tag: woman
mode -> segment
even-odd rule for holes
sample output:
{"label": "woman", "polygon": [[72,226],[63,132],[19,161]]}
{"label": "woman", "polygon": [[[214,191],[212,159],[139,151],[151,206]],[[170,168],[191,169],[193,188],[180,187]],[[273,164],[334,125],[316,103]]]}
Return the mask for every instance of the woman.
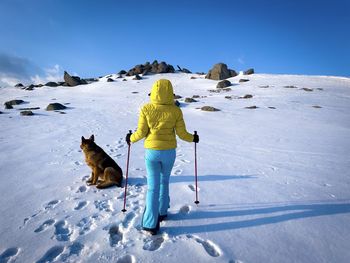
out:
{"label": "woman", "polygon": [[199,135],[193,135],[187,132],[181,109],[174,104],[174,94],[172,85],[170,81],[165,79],[160,79],[154,83],[150,96],[150,103],[144,105],[140,112],[137,131],[131,135],[126,135],[126,140],[128,144],[136,142],[146,137],[144,144],[145,150],[145,159],[147,175],[147,184],[148,186],[146,200],[146,205],[142,220],[142,229],[155,235],[159,229],[159,222],[163,220],[167,217],[167,211],[169,207],[170,200],[169,195],[169,179],[174,163],[176,156],[176,146],[177,146],[175,133],[183,140],[189,142],[199,142]]}

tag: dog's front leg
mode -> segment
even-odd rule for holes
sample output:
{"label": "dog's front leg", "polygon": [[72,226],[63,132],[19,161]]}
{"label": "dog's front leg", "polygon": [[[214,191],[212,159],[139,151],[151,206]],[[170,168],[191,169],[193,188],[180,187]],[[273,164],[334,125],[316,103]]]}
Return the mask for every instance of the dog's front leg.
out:
{"label": "dog's front leg", "polygon": [[91,176],[86,182],[88,185],[91,185],[93,182],[94,175],[94,171],[92,171]]}

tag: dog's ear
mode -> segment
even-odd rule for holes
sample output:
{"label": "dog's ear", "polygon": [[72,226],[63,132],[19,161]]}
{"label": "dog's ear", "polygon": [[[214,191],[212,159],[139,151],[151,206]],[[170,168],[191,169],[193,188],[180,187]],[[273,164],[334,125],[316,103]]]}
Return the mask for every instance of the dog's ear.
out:
{"label": "dog's ear", "polygon": [[90,140],[94,142],[94,135],[91,135],[90,138]]}
{"label": "dog's ear", "polygon": [[82,136],[81,138],[82,142],[85,142],[87,140]]}

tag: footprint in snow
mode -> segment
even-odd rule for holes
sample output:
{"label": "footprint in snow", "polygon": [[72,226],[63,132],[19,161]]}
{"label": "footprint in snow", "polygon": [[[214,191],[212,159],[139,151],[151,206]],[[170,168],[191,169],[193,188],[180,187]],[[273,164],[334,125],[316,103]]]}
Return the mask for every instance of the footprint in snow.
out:
{"label": "footprint in snow", "polygon": [[111,203],[110,200],[95,200],[94,204],[95,204],[96,209],[101,210],[99,211],[111,212],[113,211],[111,207]]}
{"label": "footprint in snow", "polygon": [[35,233],[39,233],[47,229],[47,228],[55,223],[55,220],[54,219],[51,219],[47,220],[41,224],[38,228],[34,230]]}
{"label": "footprint in snow", "polygon": [[109,230],[109,239],[110,245],[111,247],[115,247],[117,244],[123,240],[123,233],[120,231],[118,226],[116,225],[112,225]]}
{"label": "footprint in snow", "polygon": [[54,208],[62,201],[58,200],[53,200],[51,201],[44,206],[45,211],[46,210],[49,210]]}
{"label": "footprint in snow", "polygon": [[80,186],[76,192],[77,193],[83,193],[87,191],[87,187],[85,186]]}
{"label": "footprint in snow", "polygon": [[74,209],[75,210],[80,210],[87,206],[88,202],[86,201],[80,201]]}
{"label": "footprint in snow", "polygon": [[95,222],[98,218],[98,214],[96,214],[90,217],[86,217],[81,219],[77,224],[77,225],[79,228],[79,235],[83,235],[89,232],[93,229],[95,228]]}
{"label": "footprint in snow", "polygon": [[197,242],[202,245],[205,250],[209,255],[213,257],[217,257],[221,255],[221,251],[218,246],[211,241],[207,240],[204,240],[199,237],[192,235],[188,234],[187,237],[193,239]]}
{"label": "footprint in snow", "polygon": [[131,212],[127,214],[124,219],[122,223],[123,227],[127,229],[131,226],[133,220],[136,216],[137,215],[133,212]]}
{"label": "footprint in snow", "polygon": [[67,224],[68,223],[64,220],[63,220],[56,222],[54,226],[55,228],[54,237],[59,241],[69,241],[70,239],[71,234],[72,236],[72,231]]}
{"label": "footprint in snow", "polygon": [[118,258],[116,262],[117,263],[135,263],[136,261],[135,257],[132,255],[125,255],[123,256]]}
{"label": "footprint in snow", "polygon": [[158,250],[161,246],[162,244],[165,240],[163,236],[154,236],[144,239],[144,244],[143,249],[149,251],[153,251]]}
{"label": "footprint in snow", "polygon": [[35,262],[37,263],[42,263],[53,262],[61,255],[64,250],[64,246],[55,246],[51,248],[37,261]]}
{"label": "footprint in snow", "polygon": [[0,256],[0,261],[1,263],[3,262],[5,263],[14,261],[15,257],[19,254],[20,249],[16,247],[12,247],[14,248],[9,248],[4,251]]}
{"label": "footprint in snow", "polygon": [[[80,243],[75,241],[68,247],[69,252],[61,255],[60,260],[60,261],[64,262],[68,261],[69,258],[73,256],[77,256],[76,257],[80,256],[82,251],[83,251],[84,247],[85,246]],[[70,262],[74,262],[71,258]]]}

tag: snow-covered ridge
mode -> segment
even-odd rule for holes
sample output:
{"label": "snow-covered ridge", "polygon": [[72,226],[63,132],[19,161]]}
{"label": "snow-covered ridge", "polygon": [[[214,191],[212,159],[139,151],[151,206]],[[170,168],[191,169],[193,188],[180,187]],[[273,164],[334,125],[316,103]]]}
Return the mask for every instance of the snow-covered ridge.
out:
{"label": "snow-covered ridge", "polygon": [[[0,89],[0,105],[12,99],[20,99],[26,102],[9,110],[1,109],[0,120],[0,173],[1,179],[0,262],[309,262],[347,262],[350,255],[350,231],[348,225],[350,217],[350,161],[350,79],[341,77],[257,74],[230,78],[230,90],[215,92],[217,81],[205,79],[203,75],[176,73],[144,76],[142,80],[120,79],[114,74],[115,82],[107,82],[107,76],[91,84],[72,87],[43,87],[28,91],[13,87]],[[161,233],[154,237],[146,236],[139,230],[146,192],[146,175],[143,158],[143,143],[132,144],[126,214],[121,213],[124,191],[120,188],[101,190],[85,185],[90,172],[79,147],[81,136],[95,135],[95,140],[125,171],[127,148],[124,138],[129,129],[136,129],[139,108],[149,100],[148,94],[154,81],[160,78],[170,79],[181,104],[188,131],[197,130],[200,137],[198,146],[199,206],[194,205],[194,145],[179,140],[176,160],[171,179],[171,205],[169,219],[161,224]],[[52,102],[62,103],[69,108],[62,113],[44,110]],[[18,108],[35,108],[33,117],[21,116]],[[201,106],[212,106],[221,110],[217,112],[200,111]],[[184,99],[194,97],[197,102],[185,103]],[[242,78],[250,80],[239,83]]]}

